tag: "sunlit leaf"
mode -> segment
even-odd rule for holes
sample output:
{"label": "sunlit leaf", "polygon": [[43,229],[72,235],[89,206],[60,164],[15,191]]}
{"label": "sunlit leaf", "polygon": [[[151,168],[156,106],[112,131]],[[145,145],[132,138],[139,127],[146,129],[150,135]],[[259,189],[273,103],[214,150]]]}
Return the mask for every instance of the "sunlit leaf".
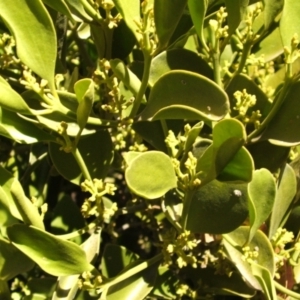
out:
{"label": "sunlit leaf", "polygon": [[91,112],[94,100],[94,84],[92,80],[87,78],[86,79],[82,79],[76,82],[74,86],[74,90],[79,104],[78,103],[77,114],[77,122],[81,130],[84,128],[87,122],[89,116]]}
{"label": "sunlit leaf", "polygon": [[13,245],[7,240],[1,237],[0,238],[0,280],[9,280],[18,275],[24,272],[31,270],[34,266],[34,262],[30,259],[17,248]]}
{"label": "sunlit leaf", "polygon": [[296,34],[300,37],[300,21],[298,17],[300,13],[300,2],[291,0],[285,0],[282,15],[280,21],[280,30],[281,36],[283,43],[283,45],[290,48],[291,46],[291,41],[294,35]]}
{"label": "sunlit leaf", "polygon": [[7,1],[1,0],[0,3],[0,12],[2,18],[14,36],[16,40],[17,54],[22,61],[26,65],[42,78],[48,81],[51,91],[55,91],[54,74],[56,59],[56,33],[50,16],[43,4],[41,0],[30,1],[18,0],[14,1],[14,6],[7,5]]}
{"label": "sunlit leaf", "polygon": [[269,238],[272,238],[276,232],[278,228],[284,225],[285,219],[290,212],[289,208],[293,200],[297,190],[297,182],[294,170],[292,168],[289,164],[286,164],[282,175],[276,195],[274,206],[272,212],[269,228]]}
{"label": "sunlit leaf", "polygon": [[179,48],[165,51],[153,58],[151,65],[150,73],[149,78],[149,82],[152,86],[162,75],[172,70],[184,70],[189,71],[200,74],[212,80],[213,80],[213,71],[206,61],[194,52],[184,49]]}
{"label": "sunlit leaf", "polygon": [[[243,257],[244,254],[242,249],[246,244],[249,234],[249,227],[243,226],[230,233],[223,235],[224,239],[224,244],[228,257],[233,263],[248,283],[254,288],[258,290],[262,290],[260,283],[254,275],[252,271],[251,266]],[[256,263],[265,268],[269,271],[273,278],[275,271],[275,265],[274,254],[272,246],[270,242],[264,233],[258,230],[251,241],[248,245],[250,247],[250,251],[258,251],[258,256],[256,259]]]}
{"label": "sunlit leaf", "polygon": [[41,0],[50,7],[66,16],[71,20],[73,20],[73,18],[71,12],[66,3],[65,0]]}
{"label": "sunlit leaf", "polygon": [[265,0],[263,1],[264,5],[264,17],[265,29],[268,29],[282,9],[283,8],[284,0]]}
{"label": "sunlit leaf", "polygon": [[139,29],[138,24],[140,21],[140,1],[138,0],[113,0],[114,3],[118,11],[121,15],[125,21],[127,25],[135,36],[138,41],[141,35],[138,33]]}
{"label": "sunlit leaf", "polygon": [[248,243],[252,239],[256,232],[259,228],[266,220],[269,216],[273,208],[275,200],[276,194],[276,185],[275,180],[272,174],[268,170],[264,169],[256,170],[255,169],[252,180],[248,186],[248,192],[249,200],[248,204],[249,208],[249,213],[250,229]]}
{"label": "sunlit leaf", "polygon": [[132,160],[125,173],[126,183],[127,181],[128,186],[134,193],[147,199],[153,199],[158,198],[162,196],[171,189],[177,186],[177,181],[173,165],[169,157],[165,154],[161,152],[155,151],[147,151],[149,152],[143,153]]}
{"label": "sunlit leaf", "polygon": [[207,78],[198,74],[187,71],[170,71],[162,76],[154,85],[151,90],[148,103],[141,115],[142,120],[173,119],[177,119],[212,120],[217,121],[224,117],[229,112],[229,102],[227,96],[219,86]]}
{"label": "sunlit leaf", "polygon": [[230,35],[235,32],[240,23],[244,18],[246,14],[247,10],[247,7],[249,3],[249,0],[225,0],[226,9],[228,14],[228,24],[229,28],[228,33]]}
{"label": "sunlit leaf", "polygon": [[15,246],[39,265],[45,272],[55,276],[61,276],[79,274],[85,271],[90,271],[92,267],[87,261],[85,253],[79,246],[74,243],[58,238],[51,234],[30,226],[20,224],[16,224],[7,228],[8,237]]}

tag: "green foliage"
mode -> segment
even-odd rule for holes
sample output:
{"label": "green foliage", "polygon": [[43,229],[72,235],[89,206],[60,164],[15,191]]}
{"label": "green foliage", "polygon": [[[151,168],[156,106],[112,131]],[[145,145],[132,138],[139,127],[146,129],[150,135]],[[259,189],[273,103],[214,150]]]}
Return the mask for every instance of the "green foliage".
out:
{"label": "green foliage", "polygon": [[263,299],[300,299],[299,288],[300,280],[299,201],[300,119],[299,115],[300,60],[299,55],[300,5],[297,1],[199,0],[35,0],[16,0],[12,5],[0,0],[0,284],[0,299],[112,300],[125,299]]}

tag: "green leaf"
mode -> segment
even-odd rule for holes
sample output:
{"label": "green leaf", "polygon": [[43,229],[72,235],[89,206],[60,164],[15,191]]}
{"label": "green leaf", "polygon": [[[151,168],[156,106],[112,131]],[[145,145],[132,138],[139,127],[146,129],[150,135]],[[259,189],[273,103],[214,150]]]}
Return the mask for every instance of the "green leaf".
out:
{"label": "green leaf", "polygon": [[107,278],[111,278],[116,276],[127,266],[138,259],[138,255],[125,248],[125,247],[113,244],[107,244],[105,247],[102,258],[101,266],[102,266],[101,270],[103,275]]}
{"label": "green leaf", "polygon": [[300,127],[300,115],[299,111],[300,107],[299,99],[300,87],[300,83],[299,81],[292,84],[285,97],[284,101],[276,115],[273,117],[268,126],[259,139],[260,140],[268,140],[273,144],[281,146],[292,146],[296,145],[300,143],[300,130],[290,130]]}
{"label": "green leaf", "polygon": [[218,234],[229,232],[235,229],[243,223],[248,215],[247,202],[247,184],[233,184],[225,183],[215,180],[214,180],[198,189],[193,196],[191,202],[187,215],[187,222],[186,229],[192,232]]}
{"label": "green leaf", "polygon": [[[58,280],[56,286],[55,291],[53,294],[53,299],[60,299],[60,296],[67,297],[65,296],[69,297],[66,299],[74,299],[77,292],[79,288],[78,281],[80,275],[78,274],[76,275],[62,276],[58,278]],[[92,233],[90,237],[82,244],[79,246],[85,251],[87,258],[87,262],[91,262],[98,256],[100,249],[100,232],[94,233],[96,232]]]}
{"label": "green leaf", "polygon": [[8,110],[16,112],[22,114],[32,114],[31,110],[30,109],[26,103],[20,95],[12,89],[8,83],[3,83],[1,80],[0,85],[1,92],[0,99],[0,106]]}
{"label": "green leaf", "polygon": [[198,122],[193,126],[188,134],[186,141],[185,140],[184,150],[187,154],[190,151],[193,145],[200,133],[204,125],[204,122]]}
{"label": "green leaf", "polygon": [[[222,295],[227,296],[231,295],[240,296],[236,299],[242,298],[251,299],[255,295],[256,291],[247,285],[242,277],[238,272],[234,271],[228,277],[228,275],[216,272],[216,269],[208,266],[204,268],[198,267],[197,269],[191,268],[190,266],[183,269],[186,277],[197,287],[201,281],[201,291],[204,294],[216,295],[217,298]],[[237,297],[228,297],[228,299],[234,299]],[[222,299],[227,299],[227,297],[219,297]]]}
{"label": "green leaf", "polygon": [[0,236],[0,280],[9,280],[18,275],[22,273],[26,272],[30,270],[34,267],[34,262],[30,259],[17,248],[8,241]]}
{"label": "green leaf", "polygon": [[45,8],[41,0],[30,1],[18,0],[14,1],[14,6],[7,5],[7,1],[3,0],[0,0],[0,10],[2,18],[16,39],[17,54],[21,61],[42,78],[47,80],[51,91],[55,93],[54,73],[56,60],[56,35],[54,26],[48,12]]}
{"label": "green leaf", "polygon": [[140,1],[138,0],[113,0],[114,3],[116,8],[121,15],[125,21],[127,25],[135,36],[138,41],[139,41],[140,37],[138,24],[139,24],[141,18],[140,15]]}
{"label": "green leaf", "polygon": [[[233,94],[237,91],[241,91],[246,90],[248,94],[255,95],[256,99],[256,102],[254,106],[249,108],[247,113],[250,117],[252,113],[258,110],[261,112],[263,119],[267,115],[270,109],[271,105],[265,93],[255,84],[251,78],[243,74],[238,74],[232,78],[229,84],[226,89],[226,94],[227,92],[230,102],[230,107],[235,107],[237,101]],[[232,109],[231,116],[238,116],[238,111]]]}
{"label": "green leaf", "polygon": [[227,21],[228,19],[228,25],[229,27],[228,34],[231,35],[235,32],[240,23],[244,18],[247,12],[247,7],[249,3],[249,0],[225,0],[226,9],[228,14]]}
{"label": "green leaf", "polygon": [[267,300],[272,300],[277,299],[277,294],[275,288],[274,282],[269,270],[260,265],[253,262],[252,264],[251,262],[251,268],[254,276],[256,277],[260,284]]}
{"label": "green leaf", "polygon": [[84,128],[87,122],[89,116],[91,112],[94,100],[94,84],[92,80],[87,78],[79,80],[75,83],[74,88],[75,93],[79,104],[77,110],[77,122],[81,130]]}
{"label": "green leaf", "polygon": [[300,21],[298,17],[300,13],[300,2],[291,0],[285,0],[282,15],[280,21],[280,31],[282,40],[285,47],[291,48],[291,41],[294,35],[296,34],[300,37]]}
{"label": "green leaf", "polygon": [[254,172],[252,181],[248,184],[248,193],[249,199],[248,203],[249,209],[249,214],[250,228],[248,244],[254,236],[256,232],[259,228],[266,220],[269,216],[273,208],[275,200],[276,194],[276,185],[275,180],[272,174],[268,170],[264,169],[256,170]]}
{"label": "green leaf", "polygon": [[266,36],[258,45],[253,47],[253,51],[257,57],[261,56],[263,55],[265,63],[275,59],[283,53],[283,49],[284,47],[282,43],[281,38],[279,27],[276,27],[273,31]]}
{"label": "green leaf", "polygon": [[142,120],[173,119],[181,119],[208,120],[217,121],[224,117],[229,111],[229,102],[227,96],[219,86],[205,77],[198,74],[186,71],[170,71],[162,76],[154,85],[150,92],[148,104],[141,115]]}
{"label": "green leaf", "polygon": [[45,229],[42,217],[41,216],[38,211],[37,207],[25,196],[22,186],[18,180],[14,179],[11,185],[10,189],[12,197],[17,208],[25,224],[30,225],[32,225],[39,229],[43,230]]}
{"label": "green leaf", "polygon": [[[130,90],[135,97],[136,97],[138,93],[140,88],[141,82],[137,76],[119,59],[112,59],[114,60],[110,60],[110,65],[113,71],[118,78],[124,83],[125,87]],[[146,99],[144,96],[144,100],[146,103]]]}
{"label": "green leaf", "polygon": [[65,0],[66,4],[68,5],[71,12],[75,15],[81,19],[86,22],[92,22],[93,20],[86,12],[83,5],[81,1],[75,0]]}
{"label": "green leaf", "polygon": [[[78,148],[83,158],[90,173],[92,178],[104,179],[107,174],[107,172],[113,159],[113,147],[110,135],[107,130],[100,130],[94,134],[82,137],[79,141]],[[64,177],[75,184],[80,184],[82,178],[82,174],[80,169],[75,159],[71,153],[66,153],[60,150],[60,145],[54,143],[50,143],[49,148],[52,161],[56,168],[59,173]]]}
{"label": "green leaf", "polygon": [[198,160],[196,169],[198,176],[204,184],[218,177],[219,179],[229,181],[250,181],[252,177],[253,163],[251,156],[246,149],[242,145],[244,144],[246,137],[245,127],[238,121],[234,119],[224,119],[216,124],[213,130],[213,142],[204,152]]}
{"label": "green leaf", "polygon": [[42,141],[55,141],[55,136],[51,135],[44,131],[40,129],[34,124],[25,120],[15,113],[4,109],[0,108],[0,134],[15,141],[19,143],[30,144]]}
{"label": "green leaf", "polygon": [[16,224],[7,228],[8,237],[15,246],[39,265],[45,272],[55,276],[62,276],[78,274],[87,271],[91,271],[92,267],[88,262],[84,251],[79,246],[74,243],[58,238],[51,234],[30,226],[20,224]]}
{"label": "green leaf", "polygon": [[[132,128],[146,141],[156,149],[163,152],[167,153],[167,149],[165,141],[165,136],[160,119],[156,121],[141,121],[133,123]],[[166,122],[168,129],[173,131],[175,135],[180,132],[181,129],[182,131],[183,124],[183,120],[166,120]]]}
{"label": "green leaf", "polygon": [[149,77],[149,83],[153,86],[158,79],[163,75],[172,70],[184,70],[200,74],[208,78],[209,79],[213,80],[213,71],[206,61],[202,58],[196,53],[186,49],[179,48],[165,51],[154,57],[151,63],[151,67]]}
{"label": "green leaf", "polygon": [[73,17],[71,12],[64,0],[43,0],[44,3],[50,7],[68,17],[68,19],[73,20]]}
{"label": "green leaf", "polygon": [[[228,257],[234,264],[245,279],[254,289],[261,290],[261,286],[257,278],[253,275],[252,270],[250,265],[243,257],[244,254],[242,250],[246,243],[248,239],[249,235],[249,227],[243,226],[230,233],[223,235],[224,240],[223,240],[226,251]],[[256,263],[267,269],[273,278],[275,271],[275,265],[274,254],[272,246],[270,242],[266,236],[262,231],[258,230],[251,241],[248,245],[250,247],[250,251],[258,251],[259,255],[256,259]]]}
{"label": "green leaf", "polygon": [[295,173],[292,167],[288,164],[286,164],[279,185],[276,195],[275,201],[271,217],[269,228],[269,238],[271,239],[275,234],[278,228],[284,225],[284,222],[287,216],[290,212],[289,209],[296,194],[297,190],[297,182]]}
{"label": "green leaf", "polygon": [[257,142],[246,146],[249,152],[250,152],[254,162],[256,169],[264,168],[268,169],[272,173],[274,173],[286,163],[290,150],[288,147],[282,147],[272,144],[267,141],[263,141],[261,142]]}
{"label": "green leaf", "polygon": [[0,296],[2,300],[11,300],[11,296],[10,289],[8,285],[8,282],[4,280],[0,280]]}
{"label": "green leaf", "polygon": [[175,276],[168,266],[159,266],[158,270],[158,274],[156,278],[155,284],[151,294],[157,297],[164,299],[175,299],[179,296],[176,293],[176,287],[179,282],[178,278]]}
{"label": "green leaf", "polygon": [[205,16],[208,5],[209,0],[188,0],[188,6],[193,23],[196,29],[197,34],[199,37],[200,41],[204,42],[204,36],[203,29]]}
{"label": "green leaf", "polygon": [[155,151],[147,151],[149,152],[143,153],[132,160],[125,173],[125,177],[129,188],[136,194],[147,199],[155,199],[161,197],[171,189],[177,187],[177,180],[174,169],[173,165],[170,158],[165,154],[161,152]]}
{"label": "green leaf", "polygon": [[171,37],[175,30],[175,29],[179,22],[182,15],[187,2],[187,0],[163,0],[165,1],[158,0],[154,0],[154,18],[156,31],[158,38],[159,43],[158,46],[159,52],[167,47]]}
{"label": "green leaf", "polygon": [[265,30],[269,29],[270,26],[274,21],[277,16],[281,11],[283,7],[284,3],[284,0],[265,0],[263,1],[264,5],[264,18]]}

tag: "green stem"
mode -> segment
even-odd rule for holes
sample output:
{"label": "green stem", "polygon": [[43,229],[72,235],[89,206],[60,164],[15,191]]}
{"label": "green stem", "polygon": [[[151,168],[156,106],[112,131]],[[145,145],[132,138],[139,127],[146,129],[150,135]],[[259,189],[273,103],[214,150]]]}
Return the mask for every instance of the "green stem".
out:
{"label": "green stem", "polygon": [[219,51],[212,53],[213,66],[214,76],[214,78],[216,83],[221,87],[222,87],[222,83],[220,71],[220,61],[219,59],[220,55]]}
{"label": "green stem", "polygon": [[81,3],[84,8],[85,12],[94,20],[100,22],[102,19],[99,13],[92,7],[88,1],[84,0],[80,0]]}
{"label": "green stem", "polygon": [[248,39],[244,45],[240,62],[238,68],[234,73],[233,77],[237,75],[238,74],[242,73],[244,67],[246,63],[246,61],[249,56],[253,43],[253,41]]}
{"label": "green stem", "polygon": [[131,276],[132,276],[148,268],[152,265],[158,262],[163,259],[163,255],[164,254],[160,253],[150,259],[139,264],[138,265],[131,268],[125,272],[116,277],[109,279],[101,286],[98,287],[102,289],[103,290],[109,288],[109,287],[125,280]]}
{"label": "green stem", "polygon": [[273,281],[276,289],[285,294],[293,298],[294,299],[300,299],[300,294],[295,292],[294,292],[278,283],[279,282]]}
{"label": "green stem", "polygon": [[141,85],[135,100],[133,104],[133,107],[130,114],[130,118],[134,118],[136,115],[138,111],[142,100],[146,90],[148,83],[150,71],[151,64],[152,60],[152,56],[148,50],[144,50],[143,52],[144,56],[144,67],[142,80]]}
{"label": "green stem", "polygon": [[251,142],[251,140],[258,136],[264,131],[267,126],[277,113],[281,107],[286,97],[286,95],[290,87],[293,82],[292,78],[291,78],[287,76],[285,80],[284,85],[277,99],[274,100],[274,103],[269,114],[266,117],[257,129],[252,132],[248,137],[248,141]]}
{"label": "green stem", "polygon": [[73,151],[72,149],[72,153],[85,179],[92,181],[92,179],[88,169],[80,153],[78,148],[76,147]]}
{"label": "green stem", "polygon": [[188,212],[189,213],[192,200],[193,197],[196,191],[196,189],[188,189],[185,193],[184,201],[183,202],[183,206],[182,217],[181,224],[184,232],[185,229],[186,230],[188,216]]}
{"label": "green stem", "polygon": [[98,221],[94,221],[92,222],[83,228],[80,229],[70,233],[61,235],[57,235],[56,237],[66,240],[70,239],[75,238],[84,234],[85,233],[89,232],[97,227],[99,222]]}

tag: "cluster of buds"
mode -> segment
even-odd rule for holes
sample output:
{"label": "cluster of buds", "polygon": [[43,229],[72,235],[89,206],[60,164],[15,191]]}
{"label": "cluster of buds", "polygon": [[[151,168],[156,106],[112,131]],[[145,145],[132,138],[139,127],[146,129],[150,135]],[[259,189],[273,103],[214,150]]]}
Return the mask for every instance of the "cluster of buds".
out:
{"label": "cluster of buds", "polygon": [[176,262],[179,268],[186,267],[184,266],[190,265],[194,268],[197,268],[198,264],[197,258],[193,253],[193,249],[197,247],[201,240],[197,240],[194,235],[189,231],[185,231],[180,234],[177,238],[170,242],[170,239],[164,240],[164,244],[163,251],[165,258],[165,262],[169,265],[172,261],[171,256],[176,255],[177,257]]}
{"label": "cluster of buds", "polygon": [[102,182],[104,181],[97,179],[92,180],[94,181],[86,180],[81,184],[82,191],[91,193],[89,197],[85,200],[81,208],[81,211],[84,217],[87,218],[91,216],[95,216],[99,218],[105,222],[111,218],[117,210],[117,206],[114,202],[112,205],[105,205],[105,201],[103,200],[103,196],[107,194],[110,195],[114,195],[116,188],[114,184],[110,183]]}

